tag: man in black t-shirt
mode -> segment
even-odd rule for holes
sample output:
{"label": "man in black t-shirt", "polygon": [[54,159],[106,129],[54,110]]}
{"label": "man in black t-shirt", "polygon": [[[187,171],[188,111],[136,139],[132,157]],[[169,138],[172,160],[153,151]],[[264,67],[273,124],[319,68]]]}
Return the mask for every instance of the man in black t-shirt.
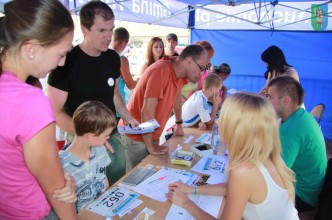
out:
{"label": "man in black t-shirt", "polygon": [[[114,113],[117,111],[122,119],[132,126],[136,126],[138,123],[128,112],[117,87],[116,80],[120,75],[120,57],[115,51],[108,48],[111,41],[114,27],[114,15],[112,10],[106,3],[99,1],[91,1],[84,5],[80,10],[81,27],[84,37],[83,42],[79,45],[75,46],[67,56],[64,66],[59,67],[50,73],[48,81],[48,95],[50,99],[56,115],[57,125],[71,137],[75,134],[72,121],[72,116],[77,107],[84,102],[90,100],[95,100],[100,101],[107,105]],[[107,176],[111,186],[114,183],[124,175],[126,169],[125,165],[126,163],[123,143],[119,134],[115,129],[110,136],[109,143],[114,148],[114,153],[108,152],[112,161],[107,168]],[[94,16],[90,16],[92,11]],[[107,142],[105,146],[109,146]]]}

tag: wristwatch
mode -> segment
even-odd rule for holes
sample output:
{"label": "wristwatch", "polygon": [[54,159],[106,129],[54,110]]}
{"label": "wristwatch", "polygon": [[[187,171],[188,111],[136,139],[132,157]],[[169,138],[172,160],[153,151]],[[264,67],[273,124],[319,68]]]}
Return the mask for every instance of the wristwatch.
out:
{"label": "wristwatch", "polygon": [[183,120],[182,119],[178,121],[175,121],[175,124],[183,124]]}

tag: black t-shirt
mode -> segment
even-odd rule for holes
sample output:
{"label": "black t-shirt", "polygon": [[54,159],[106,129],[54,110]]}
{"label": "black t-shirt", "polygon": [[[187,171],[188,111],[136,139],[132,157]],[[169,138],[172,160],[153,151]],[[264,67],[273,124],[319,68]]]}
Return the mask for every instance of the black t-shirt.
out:
{"label": "black t-shirt", "polygon": [[68,92],[68,96],[64,108],[65,112],[70,116],[72,116],[77,107],[85,101],[94,100],[101,101],[111,109],[115,114],[115,108],[113,98],[116,79],[120,76],[120,56],[113,50],[108,50],[97,57],[91,57],[81,50],[79,46],[75,46],[67,56],[66,59],[65,65],[56,69],[49,74],[48,84],[58,89]]}

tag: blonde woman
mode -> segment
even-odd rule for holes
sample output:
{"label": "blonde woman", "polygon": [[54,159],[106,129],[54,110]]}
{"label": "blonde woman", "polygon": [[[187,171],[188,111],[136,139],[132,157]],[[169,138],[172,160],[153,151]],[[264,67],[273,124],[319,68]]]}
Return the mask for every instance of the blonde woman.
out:
{"label": "blonde woman", "polygon": [[164,44],[161,38],[157,37],[153,37],[148,43],[147,47],[146,60],[142,66],[140,75],[142,76],[145,70],[151,65],[155,62],[163,57],[165,53],[164,50]]}
{"label": "blonde woman", "polygon": [[238,219],[261,220],[298,219],[297,212],[294,205],[294,176],[291,170],[286,167],[280,156],[281,150],[279,136],[279,129],[277,125],[275,112],[272,105],[264,98],[258,95],[243,93],[236,93],[225,100],[221,110],[222,113],[219,119],[219,131],[227,146],[229,153],[228,180],[226,184],[206,185],[195,188],[178,182],[170,184],[167,198],[176,204],[188,210],[196,219],[212,219],[214,218],[202,210],[191,201],[185,194],[196,192],[200,194],[221,195],[225,197],[223,210],[221,215],[221,219],[229,219],[234,220]]}

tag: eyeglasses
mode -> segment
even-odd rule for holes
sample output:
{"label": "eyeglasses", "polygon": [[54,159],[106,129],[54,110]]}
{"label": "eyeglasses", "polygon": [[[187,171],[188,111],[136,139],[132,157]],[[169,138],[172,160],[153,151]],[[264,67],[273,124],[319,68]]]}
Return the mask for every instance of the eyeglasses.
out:
{"label": "eyeglasses", "polygon": [[201,72],[205,70],[207,68],[200,66],[202,65],[198,64],[193,58],[193,61],[198,67],[200,71]]}

